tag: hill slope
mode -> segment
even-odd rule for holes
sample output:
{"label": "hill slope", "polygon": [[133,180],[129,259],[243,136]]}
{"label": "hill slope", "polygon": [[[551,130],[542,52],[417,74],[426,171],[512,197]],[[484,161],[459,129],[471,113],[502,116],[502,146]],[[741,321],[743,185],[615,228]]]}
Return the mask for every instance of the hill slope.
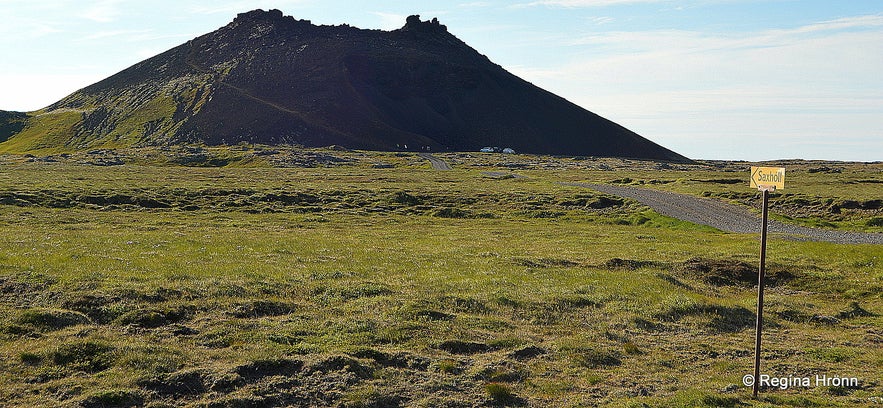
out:
{"label": "hill slope", "polygon": [[201,142],[211,145],[243,142],[313,146],[341,145],[352,148],[383,150],[477,150],[484,146],[510,147],[524,153],[613,156],[682,161],[687,159],[605,119],[514,76],[452,35],[438,21],[423,22],[416,16],[409,17],[404,28],[392,31],[363,30],[347,26],[318,26],[283,15],[279,10],[257,10],[239,15],[230,24],[135,65],[100,82],[87,87],[30,116],[28,124],[0,146],[0,152],[174,144],[184,142]]}
{"label": "hill slope", "polygon": [[6,141],[10,137],[20,132],[24,127],[27,121],[27,113],[8,111],[0,111],[0,142]]}

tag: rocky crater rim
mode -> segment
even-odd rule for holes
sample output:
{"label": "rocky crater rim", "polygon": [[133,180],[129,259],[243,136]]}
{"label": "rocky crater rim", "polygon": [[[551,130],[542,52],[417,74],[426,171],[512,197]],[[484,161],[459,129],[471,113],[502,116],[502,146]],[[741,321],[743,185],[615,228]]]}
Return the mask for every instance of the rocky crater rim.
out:
{"label": "rocky crater rim", "polygon": [[[286,16],[280,9],[273,9],[266,11],[262,9],[256,9],[248,12],[238,14],[230,25],[236,26],[241,24],[269,22],[273,24],[299,26],[308,25],[314,27],[321,27],[325,25],[314,25],[311,20],[297,19],[292,16]],[[420,15],[411,15],[406,18],[405,25],[399,30],[403,31],[422,32],[433,33],[431,32],[446,33],[448,28],[439,22],[437,18],[425,21],[421,20]],[[351,27],[347,24],[326,27]]]}

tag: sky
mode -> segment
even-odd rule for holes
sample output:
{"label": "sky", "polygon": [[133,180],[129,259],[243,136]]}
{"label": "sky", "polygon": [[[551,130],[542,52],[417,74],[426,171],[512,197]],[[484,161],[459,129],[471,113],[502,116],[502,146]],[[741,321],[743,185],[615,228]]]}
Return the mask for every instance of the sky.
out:
{"label": "sky", "polygon": [[459,0],[448,1],[348,0],[215,0],[211,1],[75,0],[0,0],[0,110],[34,111],[136,63],[229,23],[239,13],[255,9],[280,9],[286,14],[318,24],[345,24],[368,29],[400,29],[408,15],[419,14],[425,20],[437,17],[454,35],[511,72],[582,107],[618,123],[659,144],[693,159],[762,160],[794,158],[857,161],[883,161],[883,0],[814,1],[788,0]]}

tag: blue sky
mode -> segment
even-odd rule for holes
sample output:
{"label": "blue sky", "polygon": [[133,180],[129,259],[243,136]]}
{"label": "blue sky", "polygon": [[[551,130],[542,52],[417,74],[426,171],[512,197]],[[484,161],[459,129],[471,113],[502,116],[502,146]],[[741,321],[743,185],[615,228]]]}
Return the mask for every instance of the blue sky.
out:
{"label": "blue sky", "polygon": [[439,19],[451,32],[514,74],[691,158],[757,160],[788,158],[883,161],[883,1],[713,0],[659,0],[371,1],[299,0],[257,1],[229,0],[202,1],[78,0],[0,0],[0,109],[33,111],[144,59],[229,23],[237,13],[257,8],[282,10],[285,14],[323,24],[348,24],[363,28],[399,29],[409,13]]}

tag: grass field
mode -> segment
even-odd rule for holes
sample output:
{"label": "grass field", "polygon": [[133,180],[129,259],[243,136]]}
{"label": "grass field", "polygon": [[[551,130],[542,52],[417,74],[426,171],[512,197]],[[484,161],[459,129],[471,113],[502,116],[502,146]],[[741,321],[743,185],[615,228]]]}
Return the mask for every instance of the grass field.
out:
{"label": "grass field", "polygon": [[[758,236],[731,234],[663,217],[634,202],[559,183],[572,181],[630,184],[726,199],[749,206],[757,201],[747,184],[747,163],[709,163],[679,167],[634,161],[441,153],[456,170],[440,173],[412,154],[323,151],[261,153],[258,148],[175,151],[121,151],[110,158],[127,164],[107,167],[84,164],[95,156],[43,158],[4,156],[0,164],[0,400],[11,406],[160,407],[332,406],[353,407],[591,406],[660,407],[878,406],[883,403],[883,246],[830,244],[773,239],[769,245],[770,284],[767,292],[763,371],[775,377],[856,377],[858,386],[820,386],[765,389],[756,401],[741,376],[752,373]],[[880,232],[882,164],[789,162],[788,189],[774,198],[773,211],[779,219],[840,229]],[[108,151],[91,154],[108,161]]]}

